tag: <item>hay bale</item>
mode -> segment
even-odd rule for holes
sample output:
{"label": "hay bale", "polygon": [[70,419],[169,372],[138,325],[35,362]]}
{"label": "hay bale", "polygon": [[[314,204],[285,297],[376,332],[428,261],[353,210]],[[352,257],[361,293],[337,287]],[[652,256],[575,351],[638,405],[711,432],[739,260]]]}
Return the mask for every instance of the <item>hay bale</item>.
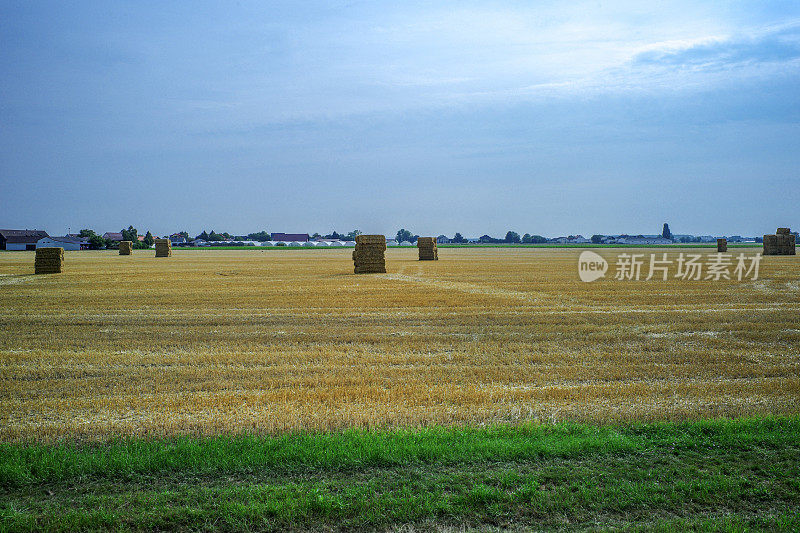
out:
{"label": "hay bale", "polygon": [[721,253],[727,252],[727,240],[724,238],[718,238],[717,241],[717,250],[720,254]]}
{"label": "hay bale", "polygon": [[763,235],[763,255],[779,255],[778,240],[778,235]]}
{"label": "hay bale", "polygon": [[419,260],[438,260],[438,249],[435,237],[419,237],[417,241],[417,245],[419,253]]}
{"label": "hay bale", "polygon": [[156,257],[170,257],[172,252],[171,243],[170,239],[156,239],[155,241]]}
{"label": "hay bale", "polygon": [[61,273],[62,271],[64,255],[64,250],[60,247],[44,247],[36,249],[35,262],[35,274]]}
{"label": "hay bale", "polygon": [[785,235],[789,235],[791,232],[790,233],[790,228],[777,228],[776,234],[781,235],[781,234]]}
{"label": "hay bale", "polygon": [[790,234],[776,234],[777,242],[777,255],[794,255],[795,236]]}
{"label": "hay bale", "polygon": [[358,235],[355,240],[356,244],[352,256],[354,263],[354,273],[358,274],[363,273],[386,273],[385,260],[386,240],[384,235]]}
{"label": "hay bale", "polygon": [[132,241],[121,241],[119,245],[119,255],[131,255],[133,247],[133,245]]}

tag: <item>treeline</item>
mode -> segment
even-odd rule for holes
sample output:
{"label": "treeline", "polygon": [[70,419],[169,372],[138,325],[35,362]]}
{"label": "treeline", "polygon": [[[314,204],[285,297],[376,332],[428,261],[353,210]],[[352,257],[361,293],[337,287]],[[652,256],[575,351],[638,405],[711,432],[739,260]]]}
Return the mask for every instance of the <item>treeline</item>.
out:
{"label": "treeline", "polygon": [[[540,235],[533,235],[526,233],[522,236],[513,231],[508,231],[505,238],[497,238],[487,235],[482,235],[478,240],[479,243],[503,243],[516,244],[520,243],[531,244],[537,244],[549,242],[547,238]],[[397,243],[407,241],[415,244],[420,235],[416,235],[405,229],[400,229],[396,235]],[[468,243],[468,239],[464,238],[461,233],[456,232],[452,238],[447,238],[450,243]]]}
{"label": "treeline", "polygon": [[[141,241],[139,239],[139,234],[136,228],[130,226],[126,229],[121,229],[122,241],[131,241],[134,249],[143,249],[150,248],[155,242],[154,238],[150,231],[148,230]],[[114,248],[118,247],[118,243],[106,238],[98,234],[92,229],[82,229],[79,233],[79,237],[88,239],[89,248],[94,250]]]}

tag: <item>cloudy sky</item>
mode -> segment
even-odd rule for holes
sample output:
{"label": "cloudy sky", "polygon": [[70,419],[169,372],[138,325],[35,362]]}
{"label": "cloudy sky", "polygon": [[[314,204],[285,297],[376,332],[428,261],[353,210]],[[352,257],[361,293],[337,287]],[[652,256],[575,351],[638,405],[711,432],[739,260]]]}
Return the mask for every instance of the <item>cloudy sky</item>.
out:
{"label": "cloudy sky", "polygon": [[158,234],[181,230],[322,232],[350,230],[394,234],[401,226],[420,234],[504,235],[507,230],[547,235],[607,233],[658,233],[666,220],[676,233],[757,235],[785,226],[800,227],[800,1],[624,2],[599,1],[455,2],[103,2],[0,2],[0,227],[42,228],[54,235],[86,227],[108,232],[131,224]]}

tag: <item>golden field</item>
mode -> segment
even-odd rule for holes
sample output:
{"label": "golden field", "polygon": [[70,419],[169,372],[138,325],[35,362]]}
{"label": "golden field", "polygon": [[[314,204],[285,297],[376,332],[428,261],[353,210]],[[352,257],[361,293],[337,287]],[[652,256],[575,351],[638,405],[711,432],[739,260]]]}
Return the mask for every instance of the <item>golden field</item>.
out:
{"label": "golden field", "polygon": [[[0,252],[0,441],[101,438],[117,435],[149,436],[361,427],[575,420],[588,421],[667,420],[800,412],[800,257],[764,257],[758,281],[578,281],[577,250],[544,248],[439,249],[439,262],[418,262],[416,248],[387,250],[387,274],[353,275],[352,249],[232,251],[175,249],[171,258],[154,258],[154,251],[134,251],[132,256],[118,256],[116,251],[65,253],[64,274],[33,276],[33,252]],[[609,259],[626,250],[597,250]],[[665,249],[626,251],[662,254]]]}

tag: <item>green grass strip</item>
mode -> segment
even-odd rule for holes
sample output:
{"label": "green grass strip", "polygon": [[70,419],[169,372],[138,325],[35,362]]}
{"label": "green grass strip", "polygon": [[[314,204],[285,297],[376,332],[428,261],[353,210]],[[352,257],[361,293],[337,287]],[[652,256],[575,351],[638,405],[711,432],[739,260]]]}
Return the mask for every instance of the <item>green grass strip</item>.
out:
{"label": "green grass strip", "polygon": [[428,530],[445,526],[564,528],[617,527],[652,530],[796,530],[800,524],[800,417],[605,426],[575,424],[508,426],[485,428],[433,428],[373,431],[353,430],[336,433],[298,433],[270,436],[241,435],[209,438],[131,439],[102,443],[2,444],[0,450],[0,530],[173,529],[269,530],[334,528],[355,529],[385,529],[407,524]]}

